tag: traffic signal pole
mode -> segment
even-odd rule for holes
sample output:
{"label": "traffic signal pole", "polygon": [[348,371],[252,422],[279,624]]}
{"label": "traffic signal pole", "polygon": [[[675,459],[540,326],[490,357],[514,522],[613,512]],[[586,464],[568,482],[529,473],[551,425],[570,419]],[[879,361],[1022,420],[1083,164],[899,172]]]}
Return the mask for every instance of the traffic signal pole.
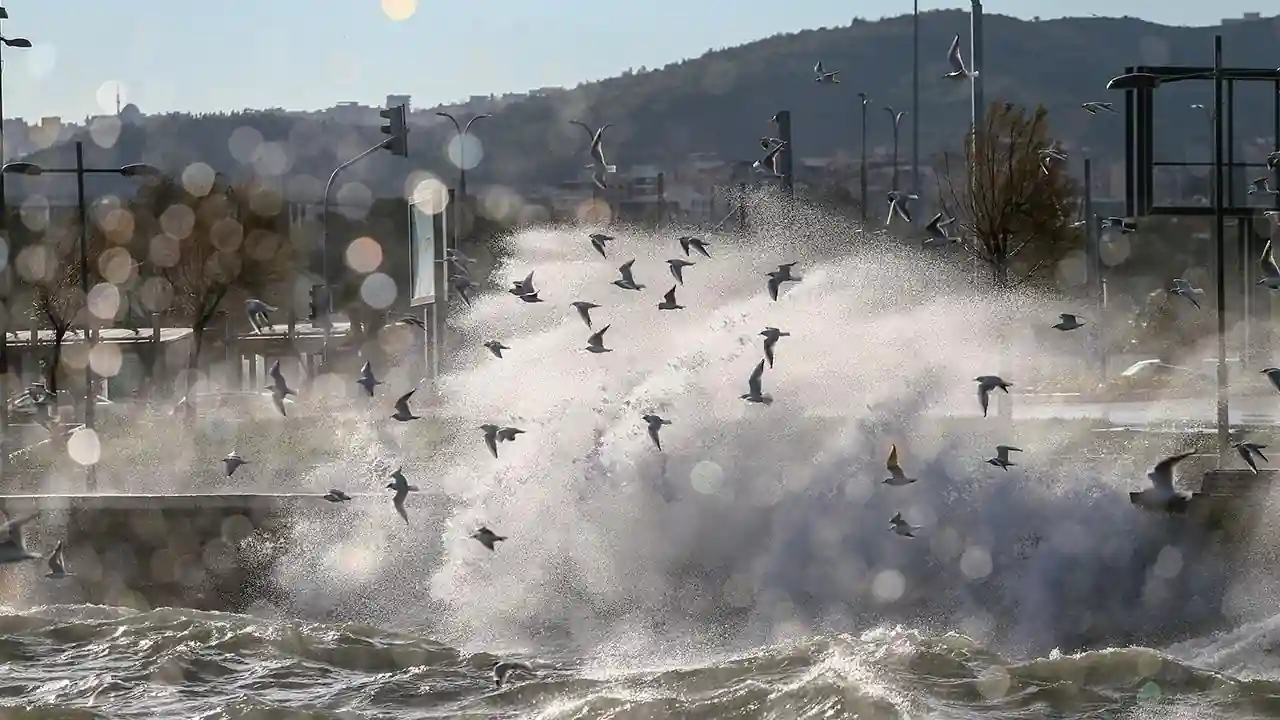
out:
{"label": "traffic signal pole", "polygon": [[399,157],[407,157],[407,107],[402,104],[380,111],[379,115],[388,121],[380,130],[389,137],[339,165],[330,175],[324,189],[322,201],[321,236],[322,272],[324,298],[322,304],[326,317],[322,324],[324,331],[322,349],[322,362],[327,364],[329,357],[329,343],[331,331],[331,317],[333,312],[332,293],[332,285],[329,271],[328,228],[332,187],[338,176],[342,171],[381,149],[386,149]]}

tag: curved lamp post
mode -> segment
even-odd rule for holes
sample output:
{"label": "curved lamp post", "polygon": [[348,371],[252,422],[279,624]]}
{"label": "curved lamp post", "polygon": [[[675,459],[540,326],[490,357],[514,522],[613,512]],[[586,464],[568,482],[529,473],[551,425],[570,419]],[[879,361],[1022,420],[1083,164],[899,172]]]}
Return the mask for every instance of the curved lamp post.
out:
{"label": "curved lamp post", "polygon": [[885,110],[891,117],[893,124],[893,151],[892,158],[893,162],[892,179],[892,190],[898,190],[899,169],[898,164],[899,136],[899,126],[904,116],[908,114],[906,111],[899,112],[895,112],[892,106],[885,106]]}
{"label": "curved lamp post", "polygon": [[[76,176],[77,188],[77,206],[80,229],[79,246],[80,274],[81,289],[86,298],[89,292],[88,259],[87,254],[88,232],[87,207],[84,182],[85,175],[117,175],[125,177],[154,177],[162,175],[162,171],[155,167],[144,163],[134,163],[112,168],[89,168],[84,165],[82,142],[76,141],[75,146],[76,165],[71,168],[48,168],[31,162],[17,161],[0,165],[0,177],[10,174],[32,176],[51,174],[71,174]],[[85,371],[86,395],[85,399],[84,422],[86,428],[94,428],[94,400],[93,373],[91,364],[86,362]],[[96,490],[95,464],[86,466],[87,486],[90,491]],[[90,342],[90,333],[86,330],[86,342]]]}

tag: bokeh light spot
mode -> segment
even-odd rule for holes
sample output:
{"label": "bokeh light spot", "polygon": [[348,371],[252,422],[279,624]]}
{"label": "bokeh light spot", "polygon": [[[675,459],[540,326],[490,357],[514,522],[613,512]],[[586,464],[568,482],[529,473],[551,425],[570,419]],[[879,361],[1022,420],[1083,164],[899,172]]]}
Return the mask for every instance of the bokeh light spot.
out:
{"label": "bokeh light spot", "polygon": [[879,602],[892,602],[901,598],[905,592],[906,584],[905,578],[902,573],[895,569],[886,569],[877,573],[872,582],[872,593]]}
{"label": "bokeh light spot", "polygon": [[182,185],[187,192],[194,197],[203,197],[211,191],[216,180],[216,171],[210,166],[202,162],[194,162],[185,167],[181,176]]}
{"label": "bokeh light spot", "polygon": [[94,373],[102,377],[115,377],[119,372],[123,363],[123,355],[118,344],[110,343],[101,343],[94,346],[89,355],[89,364]]}
{"label": "bokeh light spot", "polygon": [[360,291],[361,299],[370,307],[376,309],[385,309],[391,306],[395,301],[397,292],[397,286],[393,278],[383,273],[372,273],[365,278],[361,285]]}
{"label": "bokeh light spot", "polygon": [[371,273],[381,265],[383,257],[380,243],[368,236],[355,239],[348,245],[345,255],[346,264],[354,271],[360,273]]}
{"label": "bokeh light spot", "polygon": [[463,170],[472,170],[480,164],[484,156],[484,145],[480,139],[469,133],[465,135],[459,135],[455,133],[450,138],[446,146],[446,156],[453,165]]}
{"label": "bokeh light spot", "polygon": [[101,320],[110,320],[114,318],[119,310],[121,298],[119,290],[116,286],[109,283],[99,283],[90,289],[88,296],[88,309],[95,317]]}
{"label": "bokeh light spot", "polygon": [[101,84],[95,94],[95,99],[99,108],[104,115],[114,116],[118,103],[122,105],[128,102],[128,92],[126,86],[118,80],[110,80]]}
{"label": "bokeh light spot", "polygon": [[417,0],[381,0],[381,8],[385,15],[390,19],[394,21],[403,21],[408,19],[415,14],[417,7]]}
{"label": "bokeh light spot", "polygon": [[724,472],[722,466],[712,461],[704,460],[696,463],[690,472],[690,484],[698,492],[709,495],[714,495],[721,490],[724,480]]}
{"label": "bokeh light spot", "polygon": [[67,451],[72,460],[83,466],[95,465],[100,459],[101,453],[100,441],[97,434],[93,429],[83,428],[73,433],[67,441]]}
{"label": "bokeh light spot", "polygon": [[261,132],[251,126],[245,125],[237,128],[232,132],[228,140],[228,147],[231,154],[237,161],[243,164],[249,164],[253,163],[264,141]]}
{"label": "bokeh light spot", "polygon": [[447,186],[439,179],[428,173],[422,173],[411,179],[415,180],[408,194],[408,202],[416,205],[424,212],[432,214],[438,213],[444,210],[448,203]]}
{"label": "bokeh light spot", "polygon": [[970,546],[965,550],[960,559],[960,569],[969,580],[979,580],[989,576],[993,569],[993,563],[990,554],[985,548],[978,546]]}
{"label": "bokeh light spot", "polygon": [[194,210],[189,206],[182,204],[174,204],[166,208],[162,213],[159,219],[160,226],[164,233],[176,239],[182,239],[188,237],[194,229],[196,219]]}
{"label": "bokeh light spot", "polygon": [[127,282],[132,278],[136,266],[128,250],[123,247],[112,247],[102,252],[98,259],[99,272],[106,281],[115,285],[121,285]]}

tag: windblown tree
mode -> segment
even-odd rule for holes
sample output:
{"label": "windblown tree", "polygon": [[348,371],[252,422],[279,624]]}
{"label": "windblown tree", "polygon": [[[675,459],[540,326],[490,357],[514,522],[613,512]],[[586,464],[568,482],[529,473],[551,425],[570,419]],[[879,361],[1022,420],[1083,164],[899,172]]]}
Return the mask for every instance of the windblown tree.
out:
{"label": "windblown tree", "polygon": [[287,238],[288,222],[279,193],[253,180],[231,185],[220,177],[206,183],[165,178],[142,189],[134,203],[134,216],[140,231],[137,236],[148,240],[144,273],[162,280],[158,287],[172,295],[167,307],[171,317],[193,330],[187,369],[197,370],[207,331],[219,311],[232,301],[241,302],[250,297],[265,298],[271,286],[288,277],[293,253]]}
{"label": "windblown tree", "polygon": [[940,205],[956,219],[951,232],[967,252],[991,267],[996,287],[1006,287],[1041,276],[1073,251],[1083,248],[1084,233],[1073,225],[1077,189],[1062,161],[1050,161],[1042,167],[1041,151],[1052,146],[1046,109],[1039,107],[1031,114],[1013,103],[992,103],[980,127],[966,137],[964,152],[943,154],[938,178]]}

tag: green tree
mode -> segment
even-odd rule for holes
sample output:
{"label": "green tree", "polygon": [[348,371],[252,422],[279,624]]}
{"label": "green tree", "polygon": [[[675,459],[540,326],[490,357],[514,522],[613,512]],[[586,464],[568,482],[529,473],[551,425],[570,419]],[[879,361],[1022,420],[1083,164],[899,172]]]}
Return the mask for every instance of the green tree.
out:
{"label": "green tree", "polygon": [[1012,103],[992,103],[980,128],[966,136],[963,152],[942,154],[938,176],[940,205],[955,216],[959,245],[991,267],[995,286],[1004,288],[1042,275],[1070,252],[1083,248],[1084,233],[1074,225],[1073,208],[1078,189],[1060,161],[1047,163],[1047,171],[1042,167],[1041,150],[1052,146],[1047,111],[1041,106],[1031,113]]}

